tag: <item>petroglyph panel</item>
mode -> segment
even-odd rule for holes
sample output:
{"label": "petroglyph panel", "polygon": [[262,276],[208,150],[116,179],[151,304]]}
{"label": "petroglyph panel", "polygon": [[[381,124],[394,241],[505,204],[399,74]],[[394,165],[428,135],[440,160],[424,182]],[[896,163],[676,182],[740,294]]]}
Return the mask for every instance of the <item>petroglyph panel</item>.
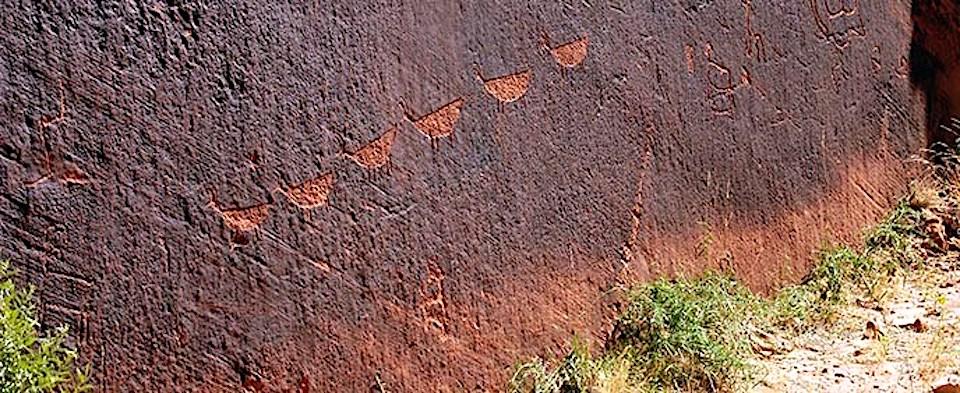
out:
{"label": "petroglyph panel", "polygon": [[557,63],[563,67],[572,68],[581,64],[587,56],[589,44],[589,38],[584,37],[582,38],[559,45],[550,49],[550,51]]}
{"label": "petroglyph panel", "polygon": [[[331,172],[315,178],[307,180],[299,184],[290,187],[285,190],[280,189],[286,197],[293,203],[301,209],[312,209],[324,206],[328,203],[329,196],[334,187],[335,179],[335,174]],[[259,218],[262,214],[265,220],[265,207],[259,207],[249,214],[240,218],[253,217],[246,220],[251,221],[259,219],[257,226],[263,219]],[[227,221],[226,214],[223,220]]]}
{"label": "petroglyph panel", "polygon": [[488,79],[485,79],[479,71],[477,75],[483,84],[484,90],[499,101],[503,103],[508,103],[516,101],[523,97],[529,88],[533,74],[528,70]]}
{"label": "petroglyph panel", "polygon": [[307,384],[312,391],[367,391],[378,377],[392,391],[500,391],[513,363],[577,336],[602,338],[610,326],[602,295],[616,282],[717,268],[732,269],[758,291],[781,285],[785,271],[803,272],[812,251],[828,240],[853,238],[889,206],[911,175],[906,159],[926,144],[925,95],[914,92],[911,11],[905,3],[849,0],[628,2],[461,2],[327,1],[292,5],[244,0],[224,4],[177,1],[154,3],[103,1],[85,5],[61,0],[22,2],[0,22],[0,121],[0,256],[34,274],[45,322],[76,325],[73,341],[93,367],[94,383],[103,391],[297,391]]}
{"label": "petroglyph panel", "polygon": [[362,146],[352,153],[346,155],[358,165],[367,169],[379,169],[389,163],[391,150],[398,131],[396,127],[392,127],[376,139]]}
{"label": "petroglyph panel", "polygon": [[449,137],[453,134],[456,125],[460,118],[462,109],[466,100],[462,98],[458,98],[419,118],[411,113],[407,113],[407,118],[414,124],[415,128],[428,138],[432,140]]}
{"label": "petroglyph panel", "polygon": [[860,0],[809,0],[814,17],[821,34],[840,48],[847,46],[853,38],[866,36],[866,25],[861,11]]}

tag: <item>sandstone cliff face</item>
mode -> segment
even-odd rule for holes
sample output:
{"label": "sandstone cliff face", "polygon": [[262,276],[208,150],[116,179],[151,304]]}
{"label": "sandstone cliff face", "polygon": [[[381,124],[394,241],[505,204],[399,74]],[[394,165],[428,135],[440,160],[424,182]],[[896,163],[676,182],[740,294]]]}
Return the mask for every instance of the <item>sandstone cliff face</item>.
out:
{"label": "sandstone cliff face", "polygon": [[283,391],[367,391],[378,377],[394,391],[499,391],[514,361],[546,348],[558,348],[574,333],[601,335],[611,308],[602,295],[616,282],[711,268],[733,269],[761,291],[798,276],[823,240],[849,238],[887,209],[911,176],[905,159],[925,145],[925,95],[913,89],[910,76],[911,6],[903,1],[697,1],[337,2],[233,2],[170,1],[142,4],[113,1],[25,1],[0,16],[0,255],[11,259],[39,289],[44,324],[72,326],[72,341],[94,366],[95,382],[101,391]]}
{"label": "sandstone cliff face", "polygon": [[953,119],[960,117],[960,49],[960,4],[955,0],[914,0],[912,11],[914,24],[913,43],[911,51],[912,79],[918,87],[926,93],[928,138],[932,144],[943,143],[952,146],[960,136],[960,124]]}

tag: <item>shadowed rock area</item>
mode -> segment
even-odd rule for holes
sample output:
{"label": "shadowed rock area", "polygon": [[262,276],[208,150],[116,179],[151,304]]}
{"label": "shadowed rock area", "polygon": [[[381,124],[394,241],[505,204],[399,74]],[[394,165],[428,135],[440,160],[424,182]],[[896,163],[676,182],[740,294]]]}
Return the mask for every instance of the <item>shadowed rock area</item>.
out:
{"label": "shadowed rock area", "polygon": [[955,129],[960,129],[960,124],[955,120],[960,114],[960,59],[957,48],[960,47],[960,4],[955,0],[914,0],[913,9],[914,30],[910,64],[912,69],[911,76],[916,86],[926,94],[927,121],[928,139],[935,149],[941,149],[955,144],[960,136]]}
{"label": "shadowed rock area", "polygon": [[69,324],[72,343],[91,364],[98,391],[375,391],[378,379],[392,391],[499,391],[514,361],[543,348],[559,348],[575,333],[591,338],[602,334],[612,310],[603,293],[618,282],[713,268],[731,269],[761,291],[798,277],[823,241],[855,237],[902,193],[912,172],[905,160],[927,143],[926,94],[911,82],[912,6],[905,1],[742,1],[412,2],[194,2],[170,1],[145,4],[111,1],[25,1],[0,16],[0,210],[0,258],[9,258],[38,289],[44,325]]}

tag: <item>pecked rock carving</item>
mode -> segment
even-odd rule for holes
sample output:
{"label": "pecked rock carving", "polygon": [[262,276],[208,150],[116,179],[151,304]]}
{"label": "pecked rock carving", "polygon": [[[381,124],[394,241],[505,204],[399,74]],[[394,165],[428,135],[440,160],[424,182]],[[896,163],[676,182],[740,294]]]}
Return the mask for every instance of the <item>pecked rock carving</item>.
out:
{"label": "pecked rock carving", "polygon": [[581,64],[587,56],[589,41],[588,37],[584,37],[579,39],[550,48],[550,51],[556,62],[562,66],[568,68],[573,68]]}
{"label": "pecked rock carving", "polygon": [[809,0],[816,23],[821,33],[831,42],[839,48],[847,47],[853,37],[862,37],[866,35],[866,26],[860,8],[860,0]]}
{"label": "pecked rock carving", "polygon": [[318,208],[327,205],[330,193],[333,189],[335,179],[335,175],[332,171],[318,177],[307,180],[297,185],[291,186],[285,190],[278,188],[277,190],[287,197],[293,203],[300,208],[304,210]]}
{"label": "pecked rock carving", "polygon": [[397,127],[393,126],[374,140],[362,146],[353,152],[344,153],[344,155],[363,168],[372,170],[381,168],[389,163],[391,150],[398,131]]}
{"label": "pecked rock carving", "polygon": [[224,224],[230,229],[237,232],[248,232],[256,229],[269,217],[270,204],[262,203],[250,206],[234,208],[223,209],[215,196],[207,205],[220,214]]}
{"label": "pecked rock carving", "polygon": [[453,133],[456,125],[460,118],[462,108],[465,102],[464,98],[457,98],[432,112],[421,117],[417,117],[409,112],[405,113],[406,117],[414,124],[415,128],[434,143],[437,139],[450,137]]}
{"label": "pecked rock carving", "polygon": [[477,77],[483,84],[485,91],[502,103],[509,103],[514,102],[522,98],[526,93],[529,88],[533,74],[531,70],[526,70],[510,74],[489,79],[485,79],[478,66],[475,71]]}

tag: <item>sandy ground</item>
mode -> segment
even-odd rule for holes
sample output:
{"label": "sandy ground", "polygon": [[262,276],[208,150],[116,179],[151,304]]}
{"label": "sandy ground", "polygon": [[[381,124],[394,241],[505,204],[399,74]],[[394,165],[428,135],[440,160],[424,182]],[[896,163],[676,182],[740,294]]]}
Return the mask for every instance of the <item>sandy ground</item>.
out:
{"label": "sandy ground", "polygon": [[[798,337],[764,340],[757,363],[762,372],[751,392],[913,392],[960,393],[960,343],[960,265],[954,257],[950,262],[937,262],[923,271],[912,272],[892,286],[881,304],[874,304],[856,299],[840,309],[836,323]],[[954,383],[958,390],[951,390]]]}

